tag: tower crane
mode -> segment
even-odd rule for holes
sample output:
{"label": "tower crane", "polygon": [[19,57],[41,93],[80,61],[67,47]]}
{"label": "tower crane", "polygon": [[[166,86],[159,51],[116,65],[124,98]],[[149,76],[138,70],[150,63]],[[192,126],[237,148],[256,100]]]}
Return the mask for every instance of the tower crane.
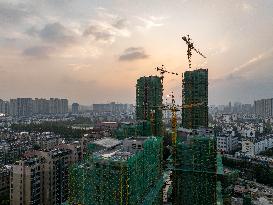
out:
{"label": "tower crane", "polygon": [[180,111],[179,107],[180,106],[176,105],[174,96],[173,91],[170,96],[171,96],[171,103],[172,104],[163,106],[163,110],[170,110],[172,114],[171,122],[172,128],[172,140],[173,150],[174,160],[175,158],[176,152],[175,148],[176,149],[177,130],[177,116],[176,112]]}
{"label": "tower crane", "polygon": [[171,72],[167,70],[166,69],[164,65],[160,66],[162,67],[158,67],[154,68],[157,70],[155,71],[159,71],[161,76],[161,82],[163,86],[164,73],[165,74],[166,73],[174,75],[179,75],[177,74],[179,73]]}
{"label": "tower crane", "polygon": [[204,58],[205,58],[207,57],[203,55],[199,50],[194,47],[193,42],[190,41],[192,40],[189,35],[185,36],[184,37],[183,35],[182,40],[184,40],[188,46],[187,53],[188,60],[189,64],[189,69],[191,69],[191,64],[192,50],[193,50],[198,54]]}

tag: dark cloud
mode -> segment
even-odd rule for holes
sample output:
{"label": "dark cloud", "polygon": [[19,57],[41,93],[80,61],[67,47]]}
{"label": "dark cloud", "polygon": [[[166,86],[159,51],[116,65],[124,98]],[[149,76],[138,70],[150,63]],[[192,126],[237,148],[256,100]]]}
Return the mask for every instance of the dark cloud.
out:
{"label": "dark cloud", "polygon": [[97,25],[92,25],[90,26],[84,31],[83,35],[86,36],[90,36],[90,35],[94,37],[95,39],[95,40],[107,42],[108,41],[112,41],[114,37],[113,31],[112,33],[111,30],[104,28],[101,27]]}
{"label": "dark cloud", "polygon": [[8,3],[0,2],[0,23],[5,25],[9,25],[13,24],[15,25],[17,24],[29,16],[29,13],[27,9],[22,5],[15,5],[11,3]]}
{"label": "dark cloud", "polygon": [[97,41],[103,42],[106,43],[113,43],[116,39],[116,38],[120,36],[126,37],[131,34],[130,33],[127,29],[128,25],[128,21],[126,19],[120,18],[114,18],[116,19],[111,19],[112,22],[110,23],[106,21],[101,21],[97,23],[91,25],[84,30],[83,35],[84,36],[91,36]]}
{"label": "dark cloud", "polygon": [[75,42],[76,38],[76,36],[74,32],[67,28],[63,25],[57,22],[53,23],[47,24],[41,29],[38,29],[38,28],[34,26],[28,29],[26,32],[28,35],[37,37],[37,36],[43,40],[49,43],[62,44],[69,44]]}
{"label": "dark cloud", "polygon": [[145,52],[144,48],[140,47],[131,47],[127,48],[119,57],[119,60],[122,61],[131,61],[141,59],[145,59],[149,57]]}
{"label": "dark cloud", "polygon": [[40,38],[48,42],[54,43],[67,44],[73,43],[75,41],[75,37],[73,32],[68,29],[61,24],[56,22],[57,23],[48,24],[41,30],[40,30],[38,34],[39,34]]}
{"label": "dark cloud", "polygon": [[42,58],[49,57],[50,53],[55,50],[53,47],[43,46],[36,46],[34,47],[30,47],[26,49],[23,51],[23,55],[27,56],[32,57]]}

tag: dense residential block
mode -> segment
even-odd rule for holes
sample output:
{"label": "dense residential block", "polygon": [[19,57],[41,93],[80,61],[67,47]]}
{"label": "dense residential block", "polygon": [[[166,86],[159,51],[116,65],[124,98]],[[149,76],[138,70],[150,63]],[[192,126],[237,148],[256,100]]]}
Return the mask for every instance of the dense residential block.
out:
{"label": "dense residential block", "polygon": [[[10,99],[9,106],[9,108],[4,108],[9,110],[9,114],[12,116],[19,117],[23,116],[24,117],[28,116],[28,117],[33,115],[34,114],[48,115],[49,114],[64,114],[68,113],[68,99],[50,98],[49,100],[36,98],[34,100],[31,98],[18,98],[16,99]],[[1,106],[1,101],[0,104]]]}

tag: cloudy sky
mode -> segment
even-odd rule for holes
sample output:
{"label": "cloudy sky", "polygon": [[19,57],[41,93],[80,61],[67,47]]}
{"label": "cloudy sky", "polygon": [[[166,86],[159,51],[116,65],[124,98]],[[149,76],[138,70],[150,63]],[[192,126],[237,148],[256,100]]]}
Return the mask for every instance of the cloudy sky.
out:
{"label": "cloudy sky", "polygon": [[[231,101],[251,102],[255,99],[273,97],[273,0],[128,0],[0,0],[0,98],[5,99],[16,97],[63,97],[85,104],[114,101],[134,103],[135,99],[135,84],[138,77],[146,75],[156,75],[155,67],[164,64],[168,70],[181,73],[187,70],[186,45],[181,39],[182,35],[190,34],[197,48],[207,55],[207,60],[193,54],[193,67],[203,67],[209,69],[209,98],[210,104],[222,104]],[[165,83],[165,94],[175,91],[177,98],[181,98],[181,77],[173,76],[166,76]]]}

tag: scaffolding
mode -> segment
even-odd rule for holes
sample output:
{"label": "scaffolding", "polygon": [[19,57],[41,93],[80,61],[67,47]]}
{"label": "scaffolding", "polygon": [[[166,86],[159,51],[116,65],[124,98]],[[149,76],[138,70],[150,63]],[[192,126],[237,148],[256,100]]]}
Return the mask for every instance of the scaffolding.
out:
{"label": "scaffolding", "polygon": [[[199,69],[192,71],[186,71],[183,76],[182,83],[183,88],[182,91],[182,104],[187,106],[183,106],[182,111],[182,127],[190,129],[197,129],[201,127],[208,127],[208,69]],[[190,105],[201,104],[198,106],[190,106]]]}
{"label": "scaffolding", "polygon": [[174,169],[174,176],[173,180],[174,184],[174,204],[177,205],[183,204],[184,205],[216,205],[217,201],[221,201],[221,196],[218,196],[217,192],[220,188],[217,189],[217,172],[218,168],[217,159],[216,142],[214,136],[193,136],[187,141],[177,141],[176,158],[176,163]]}
{"label": "scaffolding", "polygon": [[162,202],[162,187],[164,183],[162,169],[162,137],[149,137],[144,140],[143,149],[135,152],[130,151],[131,148],[124,146],[111,150],[101,151],[93,154],[92,160],[86,161],[85,163],[72,167],[70,171],[70,178],[69,182],[70,190],[69,204],[99,205],[106,204],[116,205],[136,205],[140,204],[153,205],[160,205]]}
{"label": "scaffolding", "polygon": [[151,122],[151,126],[152,132],[154,136],[162,136],[162,116],[163,118],[162,110],[163,84],[162,86],[161,78],[157,76],[150,76],[148,77],[142,77],[137,80],[136,91],[136,119],[139,120],[147,120]]}

